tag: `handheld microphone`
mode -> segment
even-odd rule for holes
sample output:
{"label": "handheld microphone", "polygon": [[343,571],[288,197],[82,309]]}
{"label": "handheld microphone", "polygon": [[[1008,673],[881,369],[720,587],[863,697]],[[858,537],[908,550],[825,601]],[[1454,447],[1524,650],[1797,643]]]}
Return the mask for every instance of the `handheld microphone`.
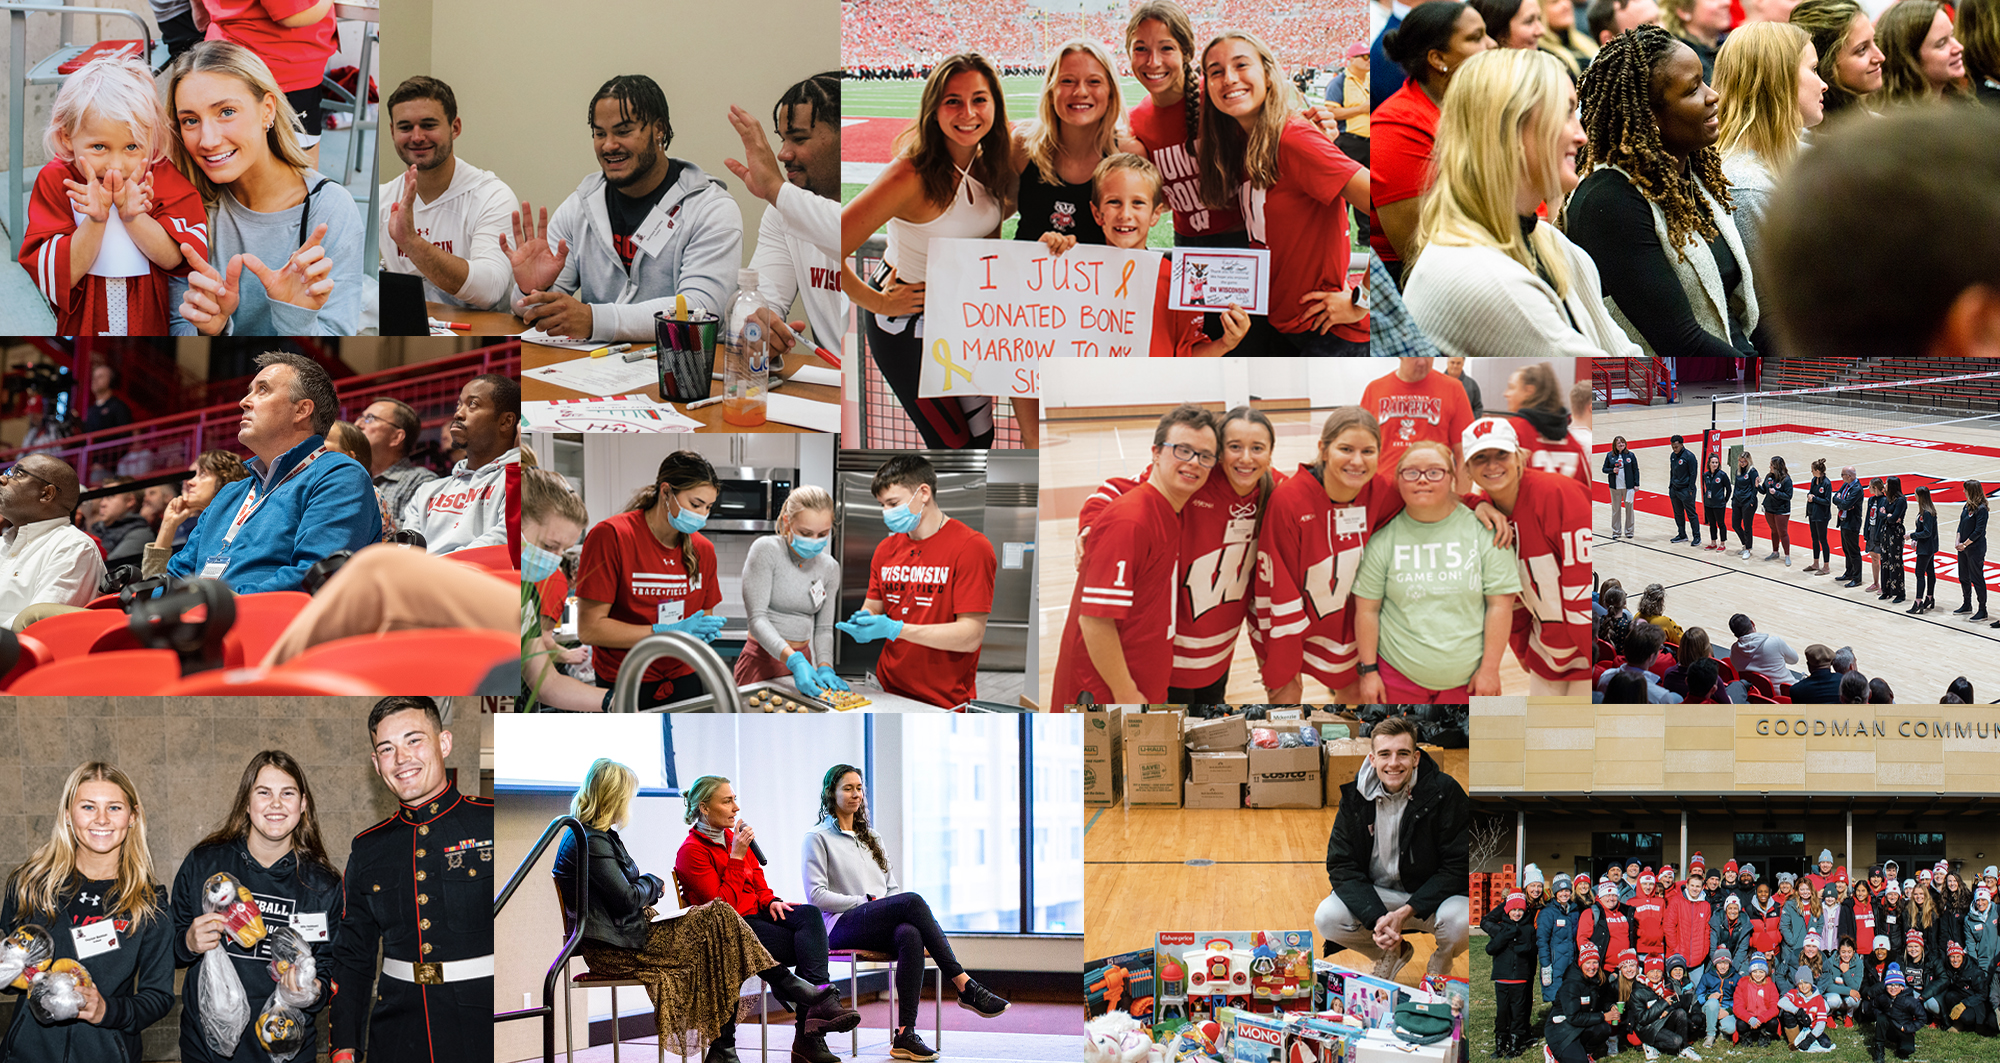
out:
{"label": "handheld microphone", "polygon": [[749,845],[749,850],[761,866],[768,866],[768,859],[762,850],[760,845],[753,839]]}

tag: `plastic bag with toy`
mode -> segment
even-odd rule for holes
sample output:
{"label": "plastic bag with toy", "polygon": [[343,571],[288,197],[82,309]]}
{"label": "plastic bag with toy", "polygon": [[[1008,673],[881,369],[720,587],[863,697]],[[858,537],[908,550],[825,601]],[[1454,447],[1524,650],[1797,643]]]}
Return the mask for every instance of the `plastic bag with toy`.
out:
{"label": "plastic bag with toy", "polygon": [[203,886],[203,904],[205,913],[220,914],[225,917],[227,935],[240,947],[247,950],[254,947],[269,933],[251,893],[232,876],[223,871],[210,877]]}
{"label": "plastic bag with toy", "polygon": [[255,1032],[259,1043],[269,1055],[273,1063],[286,1063],[296,1055],[303,1045],[309,1025],[308,1017],[300,1010],[285,1002],[282,989],[272,994],[256,1019]]}
{"label": "plastic bag with toy", "polygon": [[0,985],[10,985],[19,989],[28,989],[35,973],[52,959],[54,954],[53,942],[45,929],[36,924],[24,924],[0,942]]}
{"label": "plastic bag with toy", "polygon": [[1258,748],[1280,748],[1280,740],[1277,733],[1273,728],[1251,728],[1251,745]]}
{"label": "plastic bag with toy", "polygon": [[54,961],[34,976],[28,995],[28,1005],[35,1018],[46,1026],[77,1018],[85,1004],[84,988],[94,985],[88,971],[76,960],[64,958]]}
{"label": "plastic bag with toy", "polygon": [[[220,943],[205,954],[200,962],[200,1025],[210,1048],[218,1055],[233,1056],[251,1017],[246,991],[226,949]],[[254,947],[267,934],[261,914],[248,891],[229,873],[216,873],[205,882],[202,893],[204,914],[220,914],[225,920],[224,938],[246,949]]]}
{"label": "plastic bag with toy", "polygon": [[296,1009],[310,1008],[318,999],[319,989],[316,979],[316,963],[305,940],[289,926],[280,926],[271,931],[267,945],[273,957],[267,968],[276,987],[276,995],[286,1004]]}

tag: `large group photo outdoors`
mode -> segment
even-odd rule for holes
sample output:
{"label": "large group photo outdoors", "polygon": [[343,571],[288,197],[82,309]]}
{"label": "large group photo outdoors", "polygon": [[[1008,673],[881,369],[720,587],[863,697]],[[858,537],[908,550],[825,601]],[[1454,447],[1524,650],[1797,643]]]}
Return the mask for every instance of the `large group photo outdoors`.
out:
{"label": "large group photo outdoors", "polygon": [[842,244],[846,288],[864,318],[864,410],[870,447],[912,429],[929,448],[1038,445],[1039,365],[1044,358],[1076,356],[1366,354],[1367,304],[1350,212],[1368,207],[1366,159],[1341,150],[1335,66],[1367,29],[1363,10],[1346,0],[1138,2],[954,4],[945,0],[862,0],[842,4],[842,62],[849,78],[842,130]]}

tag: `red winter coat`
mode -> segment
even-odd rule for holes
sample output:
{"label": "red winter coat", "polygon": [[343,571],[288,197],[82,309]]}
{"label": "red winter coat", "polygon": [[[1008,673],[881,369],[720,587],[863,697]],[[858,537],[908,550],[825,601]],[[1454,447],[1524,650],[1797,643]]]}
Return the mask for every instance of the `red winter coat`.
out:
{"label": "red winter coat", "polygon": [[1678,954],[1689,961],[1690,969],[1706,965],[1712,951],[1710,927],[1713,907],[1706,894],[1699,901],[1690,901],[1683,890],[1676,890],[1670,897],[1664,922],[1665,951],[1669,954]]}
{"label": "red winter coat", "polygon": [[[1636,928],[1637,950],[1642,957],[1669,955],[1664,939],[1666,903],[1662,897],[1636,895],[1625,905],[1631,913]],[[1689,957],[1690,964],[1696,961]]]}
{"label": "red winter coat", "polygon": [[1766,912],[1761,912],[1753,906],[1745,913],[1751,923],[1751,943],[1753,948],[1769,957],[1776,956],[1781,942],[1781,923],[1782,907],[1775,904]]}
{"label": "red winter coat", "polygon": [[1779,1010],[1777,1004],[1782,995],[1773,981],[1767,979],[1760,984],[1747,975],[1738,980],[1734,1001],[1733,1012],[1739,1023],[1764,1024],[1777,1017]]}
{"label": "red winter coat", "polygon": [[1627,909],[1622,906],[1613,907],[1608,915],[1603,907],[1595,905],[1579,914],[1577,938],[1579,950],[1584,942],[1595,942],[1604,961],[1608,966],[1615,967],[1618,962],[1617,958],[1626,948],[1636,949],[1633,921]]}
{"label": "red winter coat", "polygon": [[761,865],[748,852],[742,859],[733,859],[730,854],[734,836],[734,830],[724,829],[724,844],[718,847],[692,828],[678,851],[675,867],[689,906],[698,906],[719,897],[727,901],[740,915],[749,916],[767,908],[776,895],[766,883]]}

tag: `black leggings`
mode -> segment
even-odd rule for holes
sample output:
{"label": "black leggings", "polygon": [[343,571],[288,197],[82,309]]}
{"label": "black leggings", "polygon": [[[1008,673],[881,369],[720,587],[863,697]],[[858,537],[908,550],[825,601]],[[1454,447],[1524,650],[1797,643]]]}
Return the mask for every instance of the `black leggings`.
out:
{"label": "black leggings", "polygon": [[1737,532],[1743,549],[1751,549],[1754,545],[1754,522],[1756,510],[1754,500],[1746,500],[1732,503],[1731,518],[1731,528]]}
{"label": "black leggings", "polygon": [[1200,688],[1186,688],[1169,686],[1168,704],[1196,706],[1225,704],[1228,677],[1226,673],[1212,683]]}
{"label": "black leggings", "polygon": [[1919,552],[1916,556],[1916,588],[1914,592],[1917,598],[1921,599],[1927,595],[1934,597],[1936,584],[1935,559],[1935,551],[1931,552]]}
{"label": "black leggings", "polygon": [[1828,535],[1829,520],[1821,519],[1810,520],[1810,529],[1813,558],[1815,562],[1824,560],[1830,562],[1831,553]]}
{"label": "black leggings", "polygon": [[895,976],[899,1012],[898,1027],[913,1027],[917,1020],[922,991],[925,951],[935,960],[945,980],[953,980],[963,972],[923,896],[915,893],[898,893],[869,902],[840,915],[828,937],[832,948],[896,953]]}
{"label": "black leggings", "polygon": [[923,343],[916,335],[921,317],[911,318],[901,333],[890,333],[881,328],[877,315],[865,314],[867,341],[876,365],[927,447],[933,449],[986,449],[991,447],[994,434],[990,421],[991,407],[982,430],[975,432],[965,411],[955,397],[919,398]]}
{"label": "black leggings", "polygon": [[783,919],[774,921],[765,910],[743,917],[765,948],[781,965],[794,968],[798,977],[818,987],[831,981],[828,966],[828,936],[820,910],[813,905],[795,904],[789,906]]}
{"label": "black leggings", "polygon": [[1726,542],[1727,534],[1725,528],[1728,510],[1727,504],[1704,504],[1704,517],[1710,537],[1717,545]]}
{"label": "black leggings", "polygon": [[1971,605],[1976,594],[1979,611],[1984,611],[1987,606],[1987,589],[1984,583],[1984,561],[1985,549],[1983,544],[1975,551],[1962,552],[1958,555],[1957,568],[1964,604]]}

